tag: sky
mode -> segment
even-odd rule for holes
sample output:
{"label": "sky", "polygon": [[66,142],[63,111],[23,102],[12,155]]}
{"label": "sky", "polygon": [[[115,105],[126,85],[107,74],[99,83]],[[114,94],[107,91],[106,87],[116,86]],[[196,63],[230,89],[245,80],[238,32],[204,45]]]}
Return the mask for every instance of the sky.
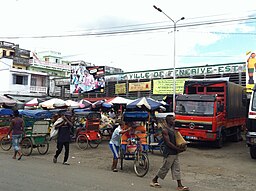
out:
{"label": "sky", "polygon": [[[60,52],[65,60],[82,60],[99,66],[106,65],[123,69],[125,72],[151,70],[163,69],[177,67],[188,67],[192,66],[244,62],[246,58],[246,51],[256,51],[256,8],[254,0],[239,0],[233,1],[217,0],[213,1],[197,0],[190,1],[164,0],[71,0],[0,0],[1,25],[0,30],[0,40],[16,43],[22,48],[37,52],[48,50]],[[153,8],[154,4],[164,12],[160,12]],[[174,22],[176,22],[176,32],[174,32]],[[184,21],[179,19],[185,17]]]}

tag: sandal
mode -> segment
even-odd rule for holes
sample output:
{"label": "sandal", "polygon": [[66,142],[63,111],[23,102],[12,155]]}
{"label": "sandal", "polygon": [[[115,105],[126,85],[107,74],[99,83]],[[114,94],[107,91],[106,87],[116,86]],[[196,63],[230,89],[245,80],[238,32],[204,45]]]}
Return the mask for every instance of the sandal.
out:
{"label": "sandal", "polygon": [[177,187],[177,190],[180,191],[189,191],[189,188],[185,186],[181,186],[183,187]]}
{"label": "sandal", "polygon": [[18,159],[18,160],[22,160],[21,159],[23,155],[24,154],[21,154]]}
{"label": "sandal", "polygon": [[160,188],[161,188],[161,185],[157,182],[151,182],[150,185],[151,187]]}

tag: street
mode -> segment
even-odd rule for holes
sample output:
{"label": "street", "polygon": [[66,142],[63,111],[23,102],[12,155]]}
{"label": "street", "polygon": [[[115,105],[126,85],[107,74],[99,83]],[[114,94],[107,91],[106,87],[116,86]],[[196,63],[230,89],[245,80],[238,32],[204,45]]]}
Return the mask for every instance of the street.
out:
{"label": "street", "polygon": [[[137,190],[135,191],[155,190],[158,188],[152,188],[148,185],[162,163],[162,157],[159,152],[149,153],[150,169],[147,175],[142,178],[137,177],[133,171],[132,166],[132,161],[124,161],[124,169],[116,173],[110,171],[112,156],[107,141],[103,141],[97,149],[93,149],[89,148],[84,151],[78,149],[74,143],[71,144],[69,161],[71,166],[62,165],[63,153],[59,156],[57,164],[53,164],[52,160],[55,150],[55,142],[51,142],[50,149],[47,155],[39,155],[36,149],[34,149],[32,155],[27,157],[23,157],[20,161],[12,159],[12,150],[8,151],[0,151],[0,160],[1,174],[0,178],[1,190],[7,191],[31,190],[36,191],[47,190],[51,191],[66,190],[87,191],[102,190],[106,191],[111,190],[122,191]],[[189,146],[187,151],[180,154],[180,159],[182,174],[182,180],[184,185],[189,186],[191,190],[200,191],[213,191],[217,190],[234,191],[250,191],[256,188],[255,178],[256,174],[255,169],[255,161],[250,158],[248,149],[244,141],[236,143],[226,143],[224,147],[220,149],[213,148],[208,145],[195,145]],[[158,180],[162,186],[161,191],[176,190],[176,182],[171,180],[171,173],[169,173],[165,180]]]}

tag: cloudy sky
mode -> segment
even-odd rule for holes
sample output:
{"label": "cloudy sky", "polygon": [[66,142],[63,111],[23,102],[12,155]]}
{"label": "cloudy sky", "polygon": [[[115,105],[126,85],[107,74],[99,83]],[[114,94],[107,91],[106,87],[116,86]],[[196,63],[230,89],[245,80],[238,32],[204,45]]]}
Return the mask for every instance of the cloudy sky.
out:
{"label": "cloudy sky", "polygon": [[[229,63],[245,61],[245,52],[256,49],[256,8],[254,0],[243,0],[229,1],[217,0],[213,1],[197,0],[190,1],[166,0],[72,0],[0,0],[1,9],[1,18],[0,40],[18,43],[20,47],[34,51],[52,50],[61,52],[66,60],[83,60],[98,65],[107,65],[121,68],[125,71],[137,71],[169,68],[173,68],[173,33],[173,22],[177,21],[176,43],[176,67]],[[162,9],[164,13],[154,10],[153,4]],[[173,20],[168,19],[164,12]],[[178,21],[183,16],[185,20]]]}

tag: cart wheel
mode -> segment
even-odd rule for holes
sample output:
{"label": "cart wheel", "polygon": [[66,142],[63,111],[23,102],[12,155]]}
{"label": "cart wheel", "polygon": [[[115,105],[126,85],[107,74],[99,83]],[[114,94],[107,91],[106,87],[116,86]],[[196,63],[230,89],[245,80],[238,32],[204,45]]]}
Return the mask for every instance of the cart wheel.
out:
{"label": "cart wheel", "polygon": [[93,148],[97,148],[102,141],[102,137],[99,133],[97,136],[97,139],[95,140],[90,140],[89,143],[90,147]]}
{"label": "cart wheel", "polygon": [[21,143],[21,151],[24,156],[28,156],[31,155],[33,148],[32,142],[30,138],[25,138],[21,141],[20,145]]}
{"label": "cart wheel", "polygon": [[49,148],[49,143],[44,143],[46,144],[41,144],[37,145],[38,152],[42,155],[44,155],[48,152]]}
{"label": "cart wheel", "polygon": [[88,148],[88,138],[84,135],[79,135],[76,140],[76,145],[77,143],[78,148],[84,150]]}
{"label": "cart wheel", "polygon": [[97,139],[99,140],[93,140],[89,141],[89,144],[91,148],[97,148],[101,142],[101,139]]}
{"label": "cart wheel", "polygon": [[142,177],[146,175],[149,169],[149,160],[147,154],[143,153],[136,153],[136,156],[134,162],[134,170],[137,176]]}
{"label": "cart wheel", "polygon": [[6,151],[10,150],[12,146],[12,140],[6,136],[5,136],[1,138],[1,144],[0,145],[3,150]]}

